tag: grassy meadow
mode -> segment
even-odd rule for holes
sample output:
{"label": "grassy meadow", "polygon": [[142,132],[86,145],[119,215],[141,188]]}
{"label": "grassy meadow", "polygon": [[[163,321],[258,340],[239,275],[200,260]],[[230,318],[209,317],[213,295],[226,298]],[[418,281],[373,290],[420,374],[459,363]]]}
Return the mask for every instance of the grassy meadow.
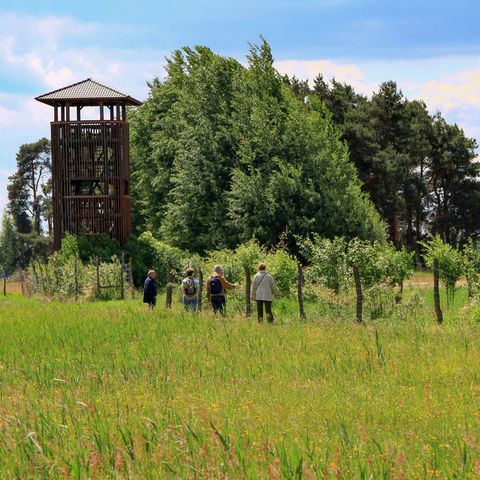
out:
{"label": "grassy meadow", "polygon": [[233,301],[229,306],[231,314],[226,320],[214,319],[209,312],[194,316],[183,313],[178,301],[171,312],[166,312],[160,299],[158,309],[151,313],[137,300],[79,303],[24,298],[16,292],[0,300],[0,478],[270,478],[341,478],[345,479],[480,478],[480,330],[475,307],[463,307],[467,298],[462,288],[457,294],[457,306],[446,311],[444,326],[435,325],[430,290],[411,283],[404,304],[386,318],[367,321],[361,326],[353,324],[353,305],[324,297],[307,302],[308,322],[301,323],[297,317],[294,301],[284,299],[276,303],[277,320],[273,326],[242,317]]}

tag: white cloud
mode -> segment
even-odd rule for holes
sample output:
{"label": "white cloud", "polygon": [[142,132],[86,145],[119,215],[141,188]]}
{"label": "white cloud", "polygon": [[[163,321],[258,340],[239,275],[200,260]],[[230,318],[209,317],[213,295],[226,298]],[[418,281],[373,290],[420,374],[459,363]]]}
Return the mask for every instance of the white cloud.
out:
{"label": "white cloud", "polygon": [[305,79],[311,82],[320,72],[326,80],[330,80],[334,78],[339,82],[351,84],[357,91],[366,95],[371,95],[378,84],[366,82],[364,73],[360,67],[352,63],[342,63],[327,59],[320,59],[316,60],[281,60],[275,62],[275,67],[280,73],[295,76],[300,79]]}
{"label": "white cloud", "polygon": [[[142,100],[149,92],[145,82],[163,73],[164,57],[168,52],[149,48],[137,49],[121,49],[102,43],[102,39],[113,37],[121,30],[137,28],[80,21],[70,17],[38,17],[0,13],[0,78],[6,78],[13,84],[29,85],[30,95],[22,94],[0,93],[0,209],[6,201],[5,185],[7,176],[15,169],[15,154],[20,144],[34,141],[40,137],[49,135],[49,124],[52,114],[51,108],[35,101],[32,97],[88,77],[92,77]],[[274,62],[280,72],[311,80],[320,72],[327,79],[335,78],[339,81],[351,84],[357,91],[370,96],[383,80],[396,79],[409,98],[424,98],[431,111],[440,109],[449,121],[459,123],[469,135],[480,138],[480,58],[459,58],[415,60],[365,62],[347,61],[326,58],[305,60],[285,59]],[[335,3],[343,0],[321,0]]]}
{"label": "white cloud", "polygon": [[34,17],[0,13],[0,78],[6,78],[11,84],[29,85],[30,95],[0,92],[0,170],[0,209],[6,204],[6,187],[7,177],[15,170],[15,154],[22,143],[32,142],[43,136],[49,136],[49,124],[53,115],[51,107],[35,101],[34,97],[51,90],[90,77],[143,100],[148,92],[146,81],[163,73],[163,69],[165,52],[148,49],[112,49],[107,45],[101,46],[102,38],[114,37],[120,30],[124,32],[133,29],[130,27],[82,22],[69,17]]}
{"label": "white cloud", "polygon": [[[120,31],[132,30],[132,27],[82,22],[70,17],[48,17],[40,18],[0,13],[0,69],[7,71],[12,78],[31,78],[39,84],[40,89],[55,89],[89,77],[95,77],[115,86],[119,89],[134,85],[137,93],[146,94],[145,81],[161,73],[164,60],[164,52],[149,49],[139,50],[122,50],[99,46],[102,40],[109,35],[113,37]],[[119,85],[115,83],[120,80]]]}
{"label": "white cloud", "polygon": [[0,65],[14,74],[28,73],[38,78],[45,86],[55,88],[63,82],[69,82],[73,80],[74,74],[72,70],[54,59],[61,50],[61,40],[67,37],[73,38],[78,35],[93,34],[99,30],[99,26],[92,23],[82,23],[68,17],[48,17],[40,18],[10,14],[0,14]]}
{"label": "white cloud", "polygon": [[397,83],[409,99],[423,99],[432,113],[438,110],[442,112],[448,121],[458,123],[465,131],[467,135],[480,139],[480,58],[469,58],[470,68],[458,68],[458,64],[465,64],[465,58],[449,58],[448,63],[452,66],[447,74],[446,60],[433,58],[422,62],[429,65],[429,75],[423,70],[422,75],[430,77],[419,81],[415,82],[415,75],[422,67],[417,60],[380,62],[364,64],[346,63],[326,59],[310,60],[282,60],[274,63],[278,71],[298,78],[312,80],[320,72],[326,80],[334,78],[339,81],[349,83],[359,92],[370,96],[382,81],[391,79],[392,72],[404,72],[403,77]]}
{"label": "white cloud", "polygon": [[459,71],[456,75],[450,75],[446,77],[430,81],[420,86],[420,90],[419,95],[431,104],[443,111],[449,111],[456,108],[467,106],[480,108],[480,67]]}

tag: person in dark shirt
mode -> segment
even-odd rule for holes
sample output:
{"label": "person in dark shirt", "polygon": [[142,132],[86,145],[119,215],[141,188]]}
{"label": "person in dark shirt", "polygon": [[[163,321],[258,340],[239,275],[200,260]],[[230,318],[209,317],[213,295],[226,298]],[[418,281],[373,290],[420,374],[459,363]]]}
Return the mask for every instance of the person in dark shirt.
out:
{"label": "person in dark shirt", "polygon": [[150,270],[146,279],[144,283],[144,292],[143,303],[147,303],[150,309],[154,309],[156,305],[156,299],[158,291],[157,289],[157,285],[155,280],[156,276],[156,272],[154,270]]}

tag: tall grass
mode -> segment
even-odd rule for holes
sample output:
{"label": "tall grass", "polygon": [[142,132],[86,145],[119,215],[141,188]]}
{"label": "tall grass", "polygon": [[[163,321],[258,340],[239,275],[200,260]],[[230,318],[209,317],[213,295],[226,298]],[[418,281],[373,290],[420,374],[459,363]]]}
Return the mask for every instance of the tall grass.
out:
{"label": "tall grass", "polygon": [[45,302],[12,296],[0,299],[0,478],[346,478],[477,478],[480,473],[480,331],[452,308],[443,327],[435,325],[428,302],[414,311],[401,310],[389,320],[372,321],[363,326],[354,325],[347,306],[324,300],[310,304],[310,321],[301,323],[296,317],[295,302],[286,300],[276,305],[277,321],[272,327],[235,314],[235,301],[229,305],[232,315],[224,320],[205,314],[195,316],[184,314],[178,304],[168,313],[161,307],[151,314],[137,301],[94,303]]}

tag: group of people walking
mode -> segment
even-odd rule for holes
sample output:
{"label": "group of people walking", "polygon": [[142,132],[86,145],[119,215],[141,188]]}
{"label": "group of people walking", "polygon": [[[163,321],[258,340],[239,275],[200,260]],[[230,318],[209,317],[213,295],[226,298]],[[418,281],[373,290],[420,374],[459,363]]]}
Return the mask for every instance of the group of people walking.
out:
{"label": "group of people walking", "polygon": [[[251,289],[251,296],[253,301],[256,301],[257,307],[258,321],[263,321],[264,309],[266,313],[267,319],[270,323],[274,320],[272,309],[273,295],[281,293],[275,283],[274,279],[266,270],[267,266],[263,262],[258,265],[258,272],[253,279]],[[226,295],[228,290],[233,290],[239,286],[235,283],[231,283],[226,279],[221,265],[216,265],[213,272],[207,280],[206,284],[205,295],[215,314],[219,314],[223,316],[226,314]],[[186,269],[186,276],[182,281],[182,301],[186,310],[196,312],[198,306],[198,302],[200,291],[198,280],[194,277],[195,272],[193,268]],[[158,291],[156,281],[156,271],[150,270],[144,284],[144,297],[143,301],[152,309],[156,306],[156,299]]]}

